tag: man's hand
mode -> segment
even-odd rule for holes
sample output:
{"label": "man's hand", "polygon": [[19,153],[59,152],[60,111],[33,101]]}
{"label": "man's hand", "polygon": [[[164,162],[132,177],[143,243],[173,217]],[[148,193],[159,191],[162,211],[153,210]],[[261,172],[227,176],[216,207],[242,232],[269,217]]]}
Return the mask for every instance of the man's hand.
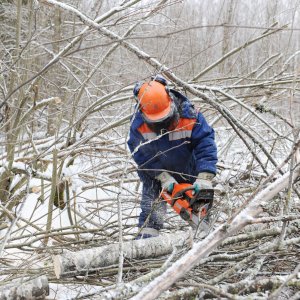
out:
{"label": "man's hand", "polygon": [[156,177],[161,183],[162,188],[167,191],[167,192],[172,193],[172,192],[174,188],[174,184],[177,184],[177,182],[168,172],[164,171]]}
{"label": "man's hand", "polygon": [[213,179],[215,175],[211,173],[205,172],[201,172],[203,173],[199,173],[196,180],[193,185],[195,190],[195,194],[197,194],[200,190],[205,189],[213,189],[212,184],[212,179]]}

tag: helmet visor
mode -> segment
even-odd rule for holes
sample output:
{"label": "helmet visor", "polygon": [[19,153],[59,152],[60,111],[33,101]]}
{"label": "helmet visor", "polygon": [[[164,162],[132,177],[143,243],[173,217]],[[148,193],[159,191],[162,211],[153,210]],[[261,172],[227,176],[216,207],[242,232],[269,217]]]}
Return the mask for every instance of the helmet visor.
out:
{"label": "helmet visor", "polygon": [[176,109],[174,103],[170,101],[170,105],[167,108],[160,112],[159,113],[151,114],[143,112],[142,111],[143,117],[144,119],[147,124],[154,123],[160,123],[174,115]]}
{"label": "helmet visor", "polygon": [[144,120],[145,122],[151,130],[157,134],[162,134],[162,132],[174,130],[178,122],[179,116],[179,115],[175,106],[174,104],[173,113],[159,122],[147,121],[147,120],[144,116]]}

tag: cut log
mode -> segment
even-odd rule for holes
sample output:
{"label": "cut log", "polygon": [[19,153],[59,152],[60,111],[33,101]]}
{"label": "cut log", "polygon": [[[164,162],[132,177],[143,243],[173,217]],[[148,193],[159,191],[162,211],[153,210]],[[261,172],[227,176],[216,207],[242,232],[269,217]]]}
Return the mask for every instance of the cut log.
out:
{"label": "cut log", "polygon": [[[104,267],[110,266],[118,263],[119,255],[119,244],[111,244],[105,246],[88,249],[75,252],[64,250],[63,254],[54,256],[53,260],[54,262],[54,270],[57,278],[78,275],[85,275],[88,273],[99,270]],[[175,234],[164,234],[158,237],[146,239],[127,241],[123,243],[124,251],[124,259],[126,260],[152,258],[162,256],[172,253],[174,247],[182,246],[188,243],[189,236],[189,232],[180,232]]]}
{"label": "cut log", "polygon": [[26,299],[35,300],[40,300],[45,299],[46,296],[49,295],[49,287],[48,280],[46,276],[41,276],[31,280],[16,280],[8,284],[9,285],[0,286],[0,300],[12,300],[19,299],[28,300]]}
{"label": "cut log", "polygon": [[[242,229],[258,216],[269,201],[281,191],[289,185],[290,173],[289,171],[262,190],[253,197],[249,199],[249,203],[230,220],[225,224],[221,225],[212,232],[203,240],[194,244],[192,249],[179,259],[161,275],[156,278],[147,286],[142,289],[132,300],[153,300],[158,298],[161,293],[169,288],[174,283],[182,277],[194,267],[202,258],[206,257],[223,242],[226,237],[232,236]],[[293,180],[297,178],[300,174],[300,165],[294,169]]]}

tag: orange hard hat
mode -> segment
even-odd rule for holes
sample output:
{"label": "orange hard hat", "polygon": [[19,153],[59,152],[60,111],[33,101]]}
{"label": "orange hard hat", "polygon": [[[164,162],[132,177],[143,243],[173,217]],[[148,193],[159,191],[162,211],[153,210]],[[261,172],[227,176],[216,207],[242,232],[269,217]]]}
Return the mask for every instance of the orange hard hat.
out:
{"label": "orange hard hat", "polygon": [[160,122],[171,116],[174,112],[174,106],[173,102],[166,89],[164,85],[156,81],[150,81],[142,84],[138,92],[137,97],[139,101],[140,109],[144,116],[147,121],[152,122]]}

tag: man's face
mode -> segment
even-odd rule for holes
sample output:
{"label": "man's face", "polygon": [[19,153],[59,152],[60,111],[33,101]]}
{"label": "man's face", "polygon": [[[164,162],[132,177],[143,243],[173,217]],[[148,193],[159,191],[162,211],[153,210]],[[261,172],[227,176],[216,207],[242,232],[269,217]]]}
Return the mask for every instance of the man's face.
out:
{"label": "man's face", "polygon": [[160,134],[164,133],[168,131],[171,131],[175,129],[178,123],[179,117],[179,115],[177,111],[175,111],[173,115],[169,117],[165,120],[161,122],[154,123],[150,123],[146,121],[146,123],[150,129],[156,133],[156,134]]}

